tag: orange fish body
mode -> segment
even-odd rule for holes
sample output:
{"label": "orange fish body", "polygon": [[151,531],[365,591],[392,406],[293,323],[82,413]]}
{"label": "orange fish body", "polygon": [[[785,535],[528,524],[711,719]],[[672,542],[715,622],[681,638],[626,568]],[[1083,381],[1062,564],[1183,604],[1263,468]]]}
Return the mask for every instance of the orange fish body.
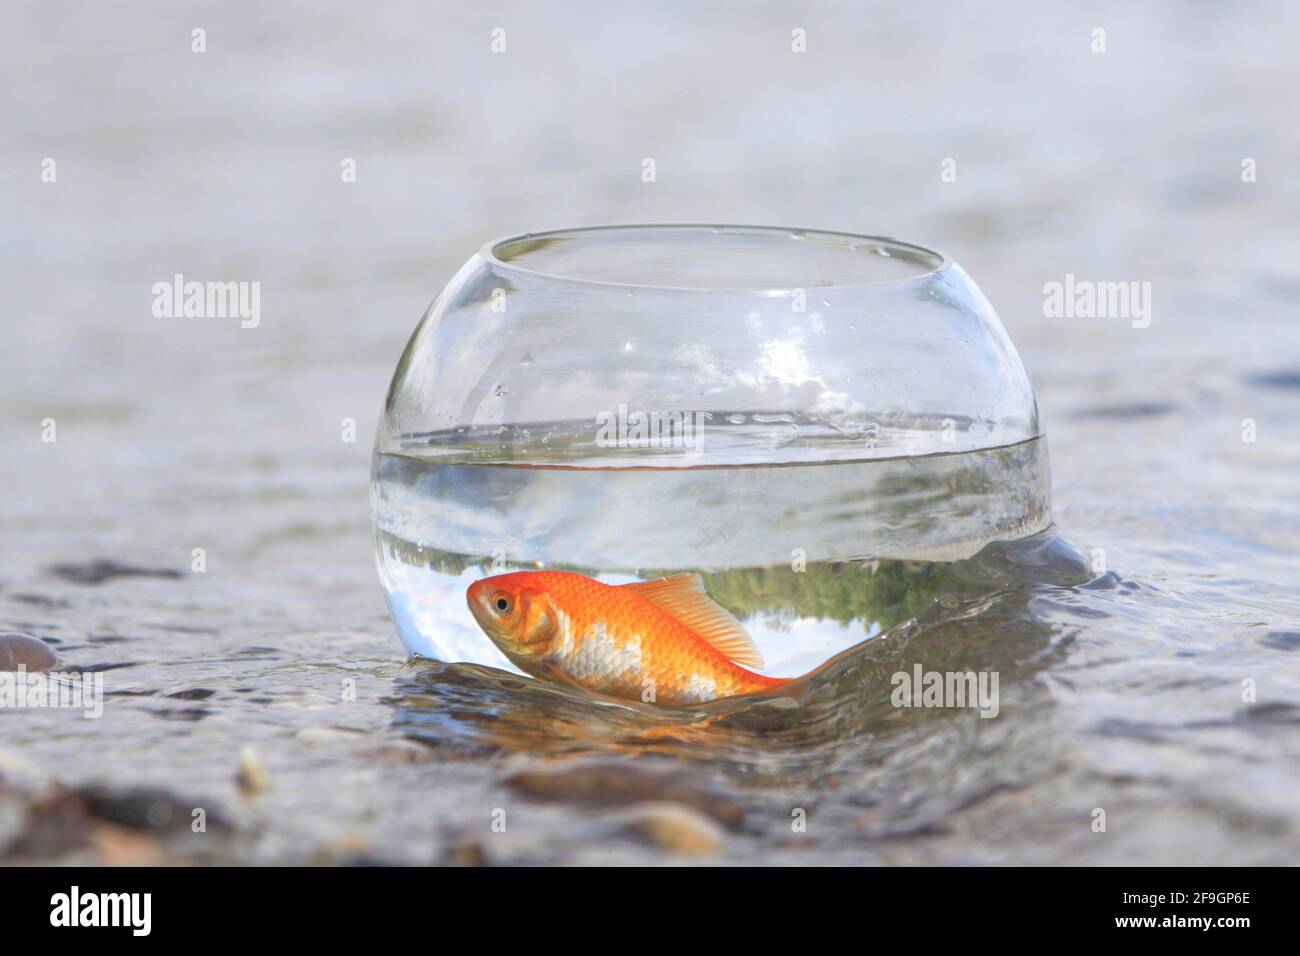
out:
{"label": "orange fish body", "polygon": [[669,705],[690,704],[771,689],[788,681],[759,674],[741,665],[761,666],[761,655],[739,623],[706,595],[698,576],[690,573],[617,587],[569,572],[542,571],[501,574],[473,583],[467,591],[467,602],[478,623],[513,663],[534,676],[565,682],[612,696]]}

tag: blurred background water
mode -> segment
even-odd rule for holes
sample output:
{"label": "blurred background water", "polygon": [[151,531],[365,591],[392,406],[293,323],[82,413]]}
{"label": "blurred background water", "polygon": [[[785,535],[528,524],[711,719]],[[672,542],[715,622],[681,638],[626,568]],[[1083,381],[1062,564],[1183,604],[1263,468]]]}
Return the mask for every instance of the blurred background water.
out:
{"label": "blurred background water", "polygon": [[[1300,851],[1300,495],[1299,217],[1300,10],[1290,4],[998,4],[646,6],[495,4],[76,4],[10,3],[0,40],[5,132],[0,139],[0,262],[7,306],[0,334],[0,627],[52,639],[70,667],[102,667],[109,700],[99,721],[56,710],[0,712],[1,860],[115,859],[111,844],[30,837],[41,816],[15,797],[50,787],[166,788],[180,807],[208,806],[232,825],[148,852],[249,861],[654,861],[701,845],[720,861],[1286,863]],[[893,235],[942,248],[964,266],[997,307],[1035,380],[1052,447],[1055,521],[1063,534],[986,555],[950,573],[937,595],[885,651],[840,661],[815,721],[761,706],[667,716],[620,710],[482,668],[406,663],[375,576],[366,490],[373,429],[396,358],[427,302],[485,239],[526,230],[615,221],[757,222]],[[889,709],[887,674],[922,654],[928,668],[995,666],[1003,673],[1000,718]],[[154,317],[152,286],[173,277],[261,283],[261,322]],[[1045,316],[1043,286],[1066,278],[1152,283],[1151,322]],[[271,787],[236,783],[238,755],[251,745]],[[506,833],[491,832],[491,808],[510,814]],[[791,832],[792,808],[808,811],[807,833]],[[791,52],[793,29],[806,30],[807,53]],[[206,30],[206,53],[191,52],[193,28]],[[205,549],[206,572],[191,573],[192,549]],[[56,420],[57,442],[42,442],[43,419]],[[506,52],[491,52],[493,29],[505,29]]]}

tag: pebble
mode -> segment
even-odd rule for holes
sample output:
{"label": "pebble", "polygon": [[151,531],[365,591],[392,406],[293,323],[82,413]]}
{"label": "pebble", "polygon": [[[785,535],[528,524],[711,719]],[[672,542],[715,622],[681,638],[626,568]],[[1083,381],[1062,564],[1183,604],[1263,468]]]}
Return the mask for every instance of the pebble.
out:
{"label": "pebble", "polygon": [[180,571],[168,568],[149,568],[134,566],[112,560],[97,560],[79,564],[62,564],[51,567],[50,572],[63,579],[74,583],[86,585],[97,585],[119,577],[137,577],[178,578],[182,576]]}
{"label": "pebble", "polygon": [[488,861],[487,853],[481,842],[467,837],[450,844],[445,850],[440,865],[450,866],[475,867],[487,866]]}
{"label": "pebble", "polygon": [[209,688],[193,688],[165,695],[170,699],[193,701],[205,700],[215,695],[216,691]]}
{"label": "pebble", "polygon": [[0,787],[3,787],[5,779],[29,782],[37,778],[37,766],[19,751],[0,749]]}
{"label": "pebble", "polygon": [[242,792],[247,796],[253,796],[271,789],[270,775],[256,750],[251,746],[245,746],[241,752],[236,777],[236,782]]}
{"label": "pebble", "polygon": [[506,778],[505,785],[516,793],[540,801],[583,804],[600,807],[623,807],[646,803],[682,805],[727,828],[738,828],[743,820],[743,809],[735,801],[679,768],[652,768],[612,762],[598,762],[525,769]]}
{"label": "pebble", "polygon": [[323,747],[355,744],[362,735],[360,731],[341,728],[322,726],[310,726],[299,730],[295,735],[296,739],[305,745],[313,747]]}
{"label": "pebble", "polygon": [[158,839],[114,827],[100,827],[90,834],[88,841],[90,845],[98,854],[97,865],[110,867],[129,866],[159,866],[167,861],[164,844]]}
{"label": "pebble", "polygon": [[98,819],[129,829],[152,832],[190,832],[195,809],[203,808],[205,825],[208,830],[228,830],[230,825],[219,812],[212,808],[210,801],[202,800],[191,803],[163,788],[146,786],[123,788],[90,785],[80,789],[77,794],[85,803],[89,814]]}
{"label": "pebble", "polygon": [[618,815],[616,819],[628,830],[649,844],[667,852],[688,856],[702,856],[716,852],[723,842],[723,832],[712,819],[684,805],[673,803],[646,803],[636,805]]}
{"label": "pebble", "polygon": [[427,746],[404,740],[396,740],[376,748],[360,751],[359,756],[373,757],[400,764],[422,764],[432,762],[434,754],[433,749]]}
{"label": "pebble", "polygon": [[[218,832],[229,835],[233,825],[209,801],[185,799],[163,788],[146,786],[121,788],[95,784],[73,789],[57,783],[40,790],[13,790],[0,781],[0,864],[68,862],[91,852],[94,865],[155,865],[167,862],[167,848],[193,838],[194,809],[203,808],[204,833]],[[219,854],[224,843],[199,844]]]}
{"label": "pebble", "polygon": [[44,670],[59,666],[59,656],[50,646],[35,636],[18,632],[0,633],[0,671],[15,671],[22,667],[28,672]]}
{"label": "pebble", "polygon": [[368,857],[369,849],[369,842],[363,834],[353,829],[344,832],[336,838],[318,848],[313,855],[313,862],[317,865],[368,865],[372,864],[383,865],[382,861],[373,861]]}

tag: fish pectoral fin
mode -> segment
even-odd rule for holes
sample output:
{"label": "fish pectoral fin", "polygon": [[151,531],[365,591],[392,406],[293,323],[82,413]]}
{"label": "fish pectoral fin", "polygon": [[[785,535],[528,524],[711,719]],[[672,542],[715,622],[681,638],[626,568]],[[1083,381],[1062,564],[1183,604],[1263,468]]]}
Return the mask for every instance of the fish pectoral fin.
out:
{"label": "fish pectoral fin", "polygon": [[563,671],[555,659],[545,656],[538,661],[540,671],[555,682],[583,690],[588,690],[576,682]]}
{"label": "fish pectoral fin", "polygon": [[741,624],[725,609],[714,602],[704,590],[701,578],[695,573],[684,573],[645,582],[637,582],[620,586],[676,618],[734,663],[757,669],[763,666],[762,654]]}

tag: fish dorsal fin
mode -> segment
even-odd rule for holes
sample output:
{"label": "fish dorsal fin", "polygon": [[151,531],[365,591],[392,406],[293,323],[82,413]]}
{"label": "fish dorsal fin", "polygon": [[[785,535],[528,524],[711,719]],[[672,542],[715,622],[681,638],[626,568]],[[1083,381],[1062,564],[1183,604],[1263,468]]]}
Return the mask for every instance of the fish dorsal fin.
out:
{"label": "fish dorsal fin", "polygon": [[688,627],[731,661],[750,668],[760,668],[764,665],[761,653],[739,622],[727,611],[716,603],[705,593],[700,577],[693,573],[684,573],[649,581],[626,584],[620,587],[663,610]]}

